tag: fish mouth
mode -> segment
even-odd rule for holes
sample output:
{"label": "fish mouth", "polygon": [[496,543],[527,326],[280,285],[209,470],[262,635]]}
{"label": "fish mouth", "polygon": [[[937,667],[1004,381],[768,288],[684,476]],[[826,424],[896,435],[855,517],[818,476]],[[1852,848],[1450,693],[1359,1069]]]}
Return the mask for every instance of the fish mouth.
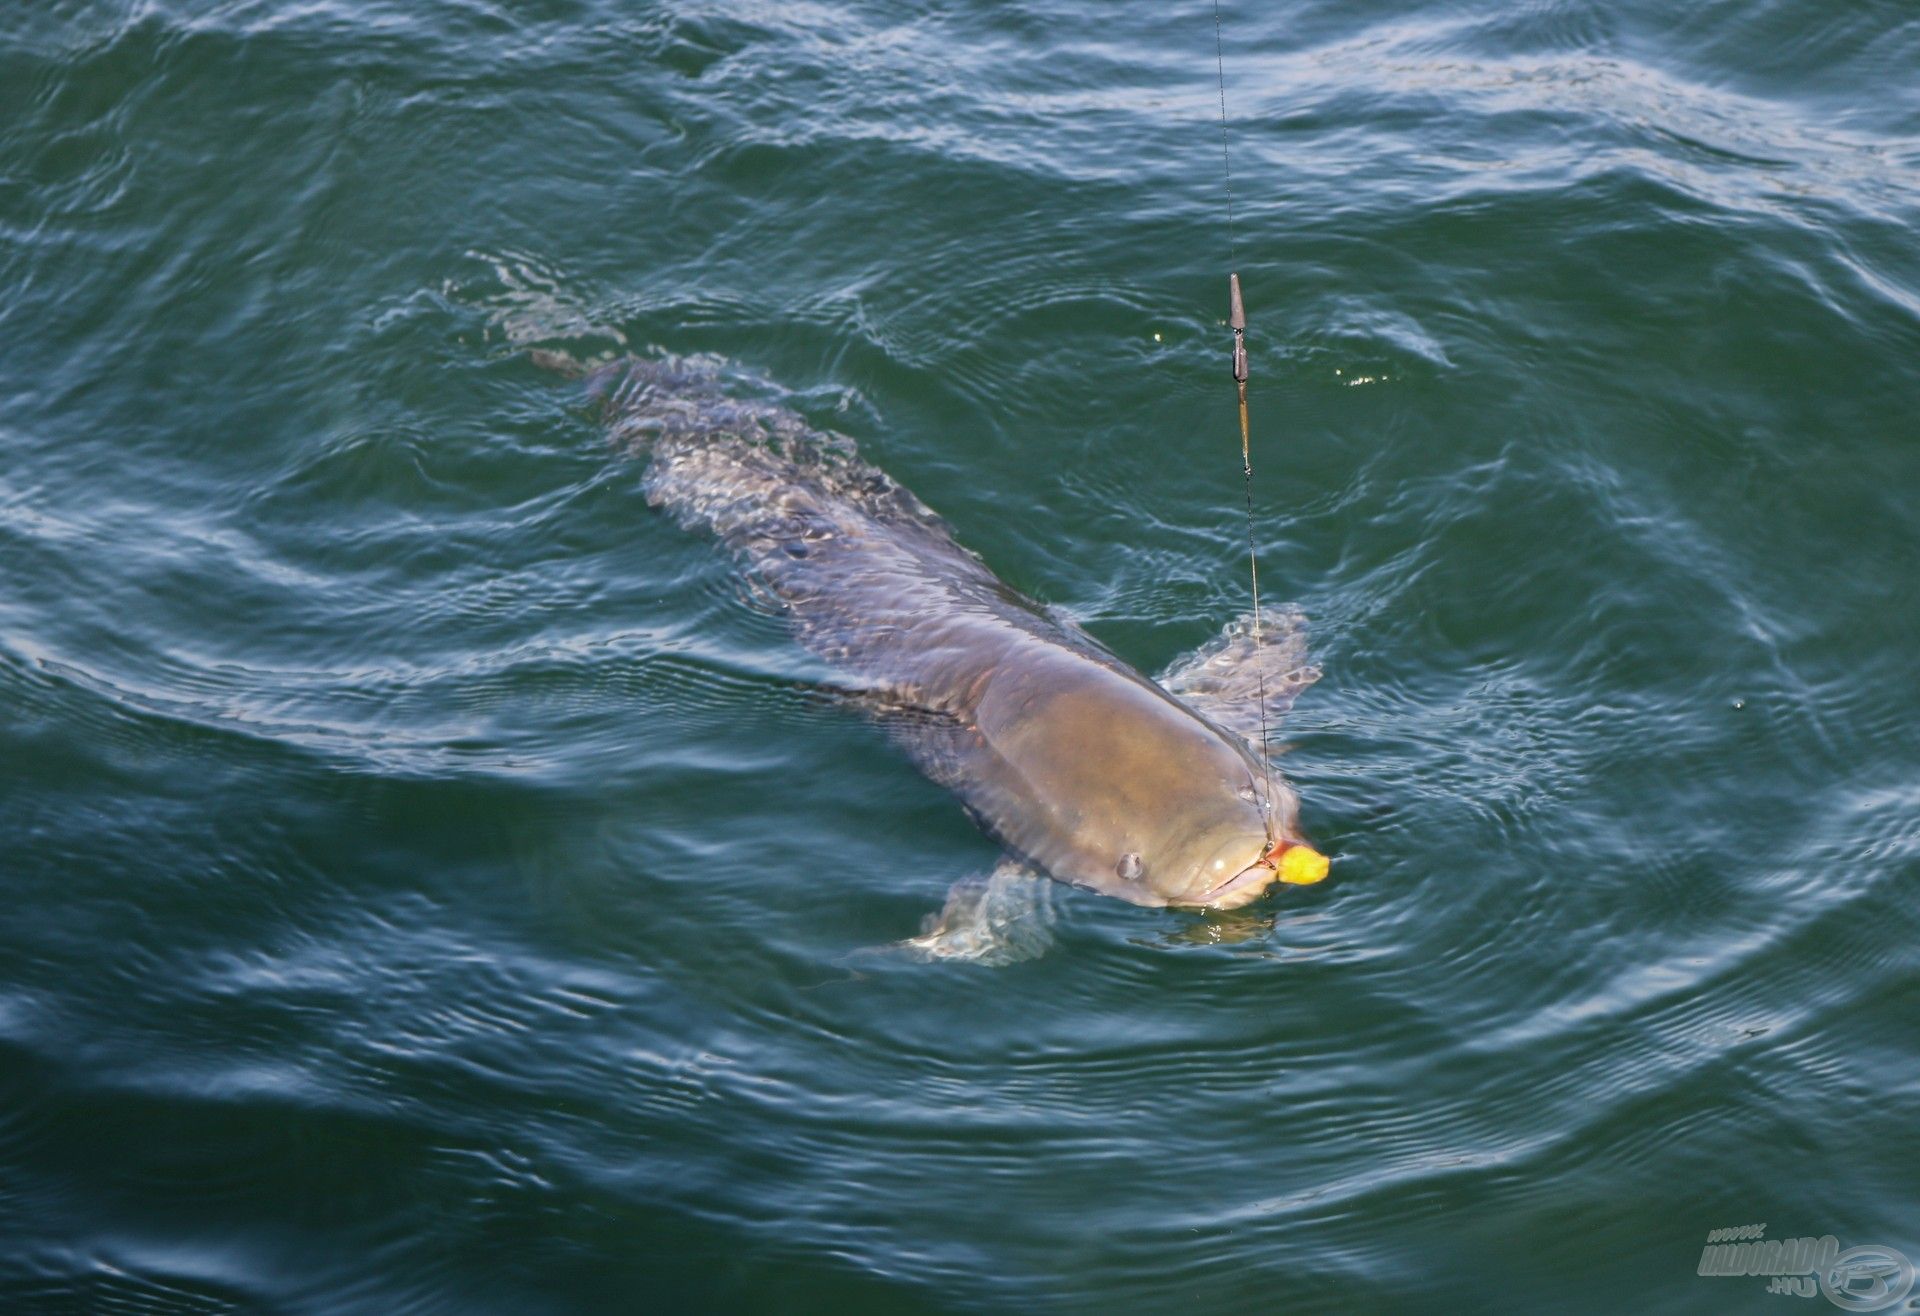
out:
{"label": "fish mouth", "polygon": [[1231,909],[1240,907],[1258,898],[1279,877],[1273,865],[1263,862],[1256,862],[1224,882],[1197,896],[1182,899],[1171,903],[1214,909]]}
{"label": "fish mouth", "polygon": [[1329,867],[1327,858],[1311,847],[1297,842],[1282,841],[1260,859],[1231,878],[1195,898],[1178,900],[1172,903],[1224,910],[1238,908],[1258,898],[1276,881],[1292,885],[1310,885],[1324,879]]}

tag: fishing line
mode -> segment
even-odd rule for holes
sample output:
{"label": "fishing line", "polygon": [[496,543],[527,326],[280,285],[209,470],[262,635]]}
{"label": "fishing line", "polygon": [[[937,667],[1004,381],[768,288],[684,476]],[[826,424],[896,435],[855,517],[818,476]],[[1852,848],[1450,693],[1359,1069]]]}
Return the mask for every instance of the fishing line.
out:
{"label": "fishing line", "polygon": [[1219,92],[1223,173],[1225,184],[1229,242],[1230,266],[1237,265],[1237,243],[1230,163],[1228,148],[1228,133],[1224,75],[1223,43],[1219,0],[1214,0],[1214,12],[1216,32],[1216,58]]}
{"label": "fishing line", "polygon": [[[1253,660],[1256,674],[1263,792],[1261,810],[1268,846],[1273,844],[1271,752],[1269,746],[1266,685],[1264,676],[1263,633],[1258,577],[1247,393],[1248,365],[1245,344],[1246,317],[1238,272],[1229,275],[1229,325],[1233,333],[1232,372],[1236,385],[1243,464],[1248,553],[1251,583]],[[1222,29],[1219,0],[1214,1],[1223,173],[1226,195],[1230,266],[1237,265],[1237,242],[1230,163]]]}

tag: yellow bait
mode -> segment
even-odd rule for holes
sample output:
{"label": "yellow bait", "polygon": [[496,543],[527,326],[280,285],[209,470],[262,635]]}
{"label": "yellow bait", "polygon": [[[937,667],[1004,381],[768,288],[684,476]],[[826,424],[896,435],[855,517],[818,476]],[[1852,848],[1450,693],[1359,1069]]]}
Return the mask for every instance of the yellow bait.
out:
{"label": "yellow bait", "polygon": [[1330,868],[1330,861],[1326,856],[1308,846],[1292,844],[1280,855],[1277,868],[1278,876],[1282,882],[1299,885],[1307,885],[1317,883],[1326,877]]}

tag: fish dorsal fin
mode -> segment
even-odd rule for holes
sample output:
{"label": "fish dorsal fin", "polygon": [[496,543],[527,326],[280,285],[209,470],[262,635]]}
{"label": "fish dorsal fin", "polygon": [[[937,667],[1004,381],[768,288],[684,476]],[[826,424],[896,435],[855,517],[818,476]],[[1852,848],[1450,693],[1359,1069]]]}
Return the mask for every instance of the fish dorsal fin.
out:
{"label": "fish dorsal fin", "polygon": [[1299,693],[1321,677],[1320,669],[1309,662],[1305,615],[1296,607],[1290,606],[1270,612],[1265,618],[1257,651],[1251,617],[1242,617],[1192,653],[1176,661],[1158,679],[1163,689],[1216,725],[1242,738],[1258,753],[1261,721],[1259,698],[1263,678],[1269,724],[1290,707]]}

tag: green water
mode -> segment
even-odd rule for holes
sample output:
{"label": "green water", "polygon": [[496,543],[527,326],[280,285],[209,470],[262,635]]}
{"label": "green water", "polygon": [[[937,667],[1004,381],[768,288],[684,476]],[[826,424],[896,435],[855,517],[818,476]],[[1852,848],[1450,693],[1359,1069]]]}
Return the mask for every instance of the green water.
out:
{"label": "green water", "polygon": [[[1920,1254],[1920,598],[1920,23],[1903,3],[1291,3],[1223,8],[1237,252],[1229,254],[1210,5],[1051,3],[660,5],[605,0],[43,0],[0,15],[0,1312],[1813,1312],[1759,1279],[1696,1275],[1708,1231],[1744,1225]],[[1244,540],[1223,289],[1235,259],[1248,284],[1262,584],[1306,611],[1323,676],[1278,731],[1332,878],[1227,917],[1164,912],[1062,890],[1050,953],[1003,969],[875,959],[997,853],[867,722],[816,691],[824,678],[713,545],[654,514],[574,391],[529,365],[516,342],[719,355],[761,374],[938,509],[1005,580],[1064,610],[1142,671],[1157,672],[1245,610]]]}

